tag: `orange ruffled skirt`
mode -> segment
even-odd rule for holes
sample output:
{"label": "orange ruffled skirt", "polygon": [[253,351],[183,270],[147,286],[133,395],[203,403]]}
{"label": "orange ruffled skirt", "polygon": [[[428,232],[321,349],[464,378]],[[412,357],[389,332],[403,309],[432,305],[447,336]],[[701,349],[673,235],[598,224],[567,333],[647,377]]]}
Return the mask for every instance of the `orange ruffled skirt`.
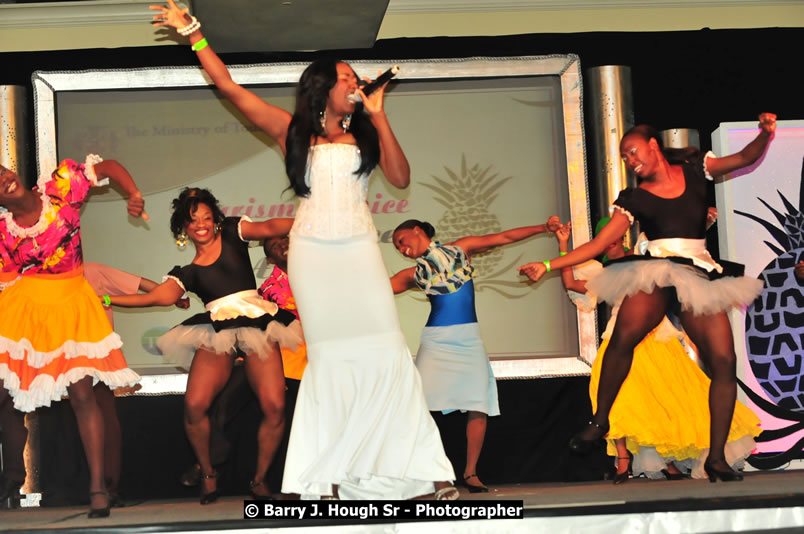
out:
{"label": "orange ruffled skirt", "polygon": [[[652,478],[672,460],[684,471],[690,471],[694,478],[705,478],[702,465],[708,454],[710,426],[708,396],[710,380],[689,356],[677,337],[658,342],[654,332],[647,336],[635,349],[631,368],[612,407],[609,418],[610,429],[607,438],[608,455],[618,457],[614,440],[625,437],[627,449],[634,454],[634,474],[644,473]],[[726,447],[726,460],[737,469],[755,447],[754,437],[760,434],[759,418],[739,400],[736,404]],[[593,409],[597,409],[597,392],[602,361],[609,340],[603,340],[591,372],[590,393]]]}
{"label": "orange ruffled skirt", "polygon": [[101,381],[113,389],[136,384],[141,377],[128,368],[121,349],[122,341],[112,328],[98,298],[82,275],[84,270],[80,267],[70,272],[58,275],[26,275],[0,293],[0,309],[2,313],[0,324],[0,379],[13,398],[15,408],[24,412],[29,412],[63,398],[67,393],[67,387],[87,376],[92,376],[94,383]]}

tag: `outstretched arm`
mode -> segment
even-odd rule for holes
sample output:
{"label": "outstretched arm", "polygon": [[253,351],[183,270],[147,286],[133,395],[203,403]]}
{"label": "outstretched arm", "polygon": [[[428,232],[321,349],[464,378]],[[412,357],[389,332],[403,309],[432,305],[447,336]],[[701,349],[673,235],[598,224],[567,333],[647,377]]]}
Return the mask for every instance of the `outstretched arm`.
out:
{"label": "outstretched arm", "polygon": [[718,181],[724,181],[723,176],[729,173],[752,164],[758,160],[764,152],[776,129],[776,115],[771,113],[762,113],[759,117],[759,124],[760,132],[757,137],[753,140],[740,151],[731,155],[719,158],[713,158],[711,157],[706,160],[706,167],[710,175],[714,177],[719,178]]}
{"label": "outstretched arm", "polygon": [[[234,82],[227,68],[210,46],[206,45],[202,48],[204,38],[200,30],[194,32],[189,36],[190,42],[194,46],[202,66],[220,91],[253,123],[276,141],[284,154],[286,150],[286,137],[291,118],[290,113],[278,107],[264,101],[255,94]],[[153,5],[149,8],[161,12],[153,17],[155,26],[168,26],[178,29],[183,28],[190,24],[191,18],[188,14],[186,9],[180,9],[173,0],[167,0],[167,6]]]}
{"label": "outstretched arm", "polygon": [[[565,267],[561,269],[561,275],[562,283],[567,290],[571,290],[582,294],[586,294],[586,281],[575,279],[573,267]],[[561,225],[560,229],[556,231],[556,238],[558,242],[560,253],[568,254],[568,243],[571,230],[571,223],[569,222],[564,225]]]}
{"label": "outstretched arm", "polygon": [[108,178],[116,183],[125,191],[128,196],[127,210],[129,214],[135,217],[142,217],[145,221],[150,220],[147,214],[144,210],[144,200],[131,175],[120,163],[115,160],[105,160],[93,165],[94,171],[98,178]]}
{"label": "outstretched arm", "polygon": [[[610,221],[593,240],[585,243],[566,255],[549,261],[551,269],[560,269],[582,263],[598,256],[604,252],[607,246],[623,236],[630,226],[628,218],[621,212],[615,211]],[[532,280],[537,281],[548,271],[544,262],[534,262],[519,267],[518,270]]]}
{"label": "outstretched arm", "polygon": [[294,221],[292,218],[276,218],[258,222],[240,221],[241,234],[243,239],[253,241],[259,241],[272,237],[283,236],[289,233]]}
{"label": "outstretched arm", "polygon": [[391,283],[394,294],[398,294],[414,287],[415,286],[414,281],[415,267],[411,267],[400,271],[391,277]]}
{"label": "outstretched arm", "polygon": [[[150,292],[157,288],[160,285],[158,283],[145,277],[140,278],[139,290],[143,292]],[[183,298],[179,298],[174,304],[179,308],[184,309],[189,309],[190,303],[188,296]]]}
{"label": "outstretched arm", "polygon": [[498,233],[481,236],[468,236],[457,240],[451,244],[459,247],[469,256],[484,252],[494,247],[508,244],[520,241],[537,234],[549,231],[555,231],[560,228],[560,221],[559,217],[554,215],[550,217],[545,224],[516,228],[508,230]]}
{"label": "outstretched arm", "polygon": [[178,302],[185,291],[180,286],[174,279],[169,279],[160,284],[147,293],[131,295],[110,296],[111,304],[123,307],[139,307],[162,306],[169,306]]}

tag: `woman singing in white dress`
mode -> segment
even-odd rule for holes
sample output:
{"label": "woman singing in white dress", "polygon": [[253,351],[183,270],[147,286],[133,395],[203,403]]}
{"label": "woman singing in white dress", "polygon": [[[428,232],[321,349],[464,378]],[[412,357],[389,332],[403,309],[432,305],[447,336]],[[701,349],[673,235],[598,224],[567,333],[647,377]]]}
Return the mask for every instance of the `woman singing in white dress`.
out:
{"label": "woman singing in white dress", "polygon": [[[436,425],[428,412],[419,378],[398,322],[392,290],[377,242],[377,234],[366,200],[369,176],[378,163],[389,183],[402,189],[409,185],[409,165],[384,112],[382,87],[368,97],[358,87],[358,79],[349,64],[325,59],[314,61],[300,77],[294,115],[266,102],[233,81],[226,67],[207,44],[197,22],[170,0],[167,7],[154,5],[156,26],[174,26],[188,36],[205,70],[217,87],[246,117],[275,140],[286,156],[286,171],[300,202],[290,241],[288,272],[307,341],[308,363],[300,388],[291,431],[282,492],[302,494],[302,498],[405,499],[435,492],[436,499],[458,499],[453,470],[445,454]],[[349,100],[352,95],[360,95],[361,105]]]}

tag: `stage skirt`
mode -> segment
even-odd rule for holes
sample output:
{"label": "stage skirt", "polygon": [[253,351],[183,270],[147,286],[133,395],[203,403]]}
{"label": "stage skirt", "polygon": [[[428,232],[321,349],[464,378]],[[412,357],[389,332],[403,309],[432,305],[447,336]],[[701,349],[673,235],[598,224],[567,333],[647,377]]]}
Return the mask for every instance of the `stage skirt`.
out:
{"label": "stage skirt", "polygon": [[67,393],[67,387],[87,376],[93,376],[93,383],[102,382],[113,389],[136,384],[141,378],[128,367],[120,349],[122,342],[119,336],[113,332],[99,299],[83,276],[83,268],[59,275],[25,275],[0,294],[0,309],[2,313],[0,324],[0,378],[11,395],[16,409],[28,412],[62,399]]}
{"label": "stage skirt", "polygon": [[[658,341],[655,329],[635,349],[631,369],[619,392],[609,415],[610,430],[607,436],[608,455],[618,457],[614,439],[625,437],[628,450],[635,454],[633,467],[635,474],[644,473],[653,478],[664,477],[660,472],[672,460],[682,471],[691,472],[694,478],[705,478],[703,463],[708,455],[710,422],[708,405],[709,379],[686,353],[680,341],[675,336]],[[726,459],[733,468],[741,468],[743,461],[756,446],[754,439],[761,431],[758,417],[738,400],[736,404],[726,447]],[[593,410],[597,410],[597,392],[601,368],[608,340],[603,340],[592,368],[590,382],[590,394]]]}
{"label": "stage skirt", "polygon": [[416,366],[421,376],[422,384],[428,407],[431,411],[442,411],[446,413],[457,410],[482,412],[490,416],[496,416],[500,414],[498,402],[496,381],[482,340],[478,322],[445,326],[425,327],[422,334],[420,346],[416,359]]}
{"label": "stage skirt", "polygon": [[206,306],[208,311],[194,315],[161,336],[157,341],[157,346],[168,361],[183,369],[189,369],[196,350],[203,348],[219,354],[230,355],[237,347],[246,354],[256,354],[259,358],[264,359],[275,353],[275,345],[295,350],[305,343],[300,323],[292,313],[286,310],[278,309],[276,305],[261,298],[254,289],[231,294],[211,302]]}
{"label": "stage skirt", "polygon": [[444,452],[438,429],[428,411],[419,377],[400,327],[389,277],[378,247],[374,232],[343,239],[325,240],[294,234],[290,241],[289,277],[306,337],[308,362],[300,386],[290,435],[282,489],[283,493],[297,493],[307,500],[332,495],[332,485],[337,484],[340,499],[407,499],[433,492],[433,481],[455,480],[454,471]]}
{"label": "stage skirt", "polygon": [[690,260],[683,258],[659,258],[635,255],[611,262],[595,276],[588,280],[586,286],[589,296],[614,305],[618,304],[627,296],[631,296],[639,292],[651,293],[656,287],[674,287],[678,300],[683,311],[691,310],[695,315],[705,315],[718,313],[736,307],[748,305],[762,292],[763,284],[761,280],[743,276],[721,276],[715,271],[708,273],[703,269],[693,266]]}

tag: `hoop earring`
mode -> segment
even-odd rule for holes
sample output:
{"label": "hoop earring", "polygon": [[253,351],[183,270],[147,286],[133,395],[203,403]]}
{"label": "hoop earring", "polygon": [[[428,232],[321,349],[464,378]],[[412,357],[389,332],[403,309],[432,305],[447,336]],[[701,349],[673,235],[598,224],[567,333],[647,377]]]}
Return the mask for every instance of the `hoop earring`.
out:
{"label": "hoop earring", "polygon": [[326,110],[324,110],[319,113],[319,122],[322,130],[325,135],[326,133],[326,118],[327,118],[326,114]]}
{"label": "hoop earring", "polygon": [[350,113],[345,116],[342,121],[341,124],[344,133],[348,132],[351,122],[352,118],[352,114]]}
{"label": "hoop earring", "polygon": [[188,235],[184,232],[183,232],[176,238],[176,243],[179,249],[183,249],[186,247],[187,243]]}

